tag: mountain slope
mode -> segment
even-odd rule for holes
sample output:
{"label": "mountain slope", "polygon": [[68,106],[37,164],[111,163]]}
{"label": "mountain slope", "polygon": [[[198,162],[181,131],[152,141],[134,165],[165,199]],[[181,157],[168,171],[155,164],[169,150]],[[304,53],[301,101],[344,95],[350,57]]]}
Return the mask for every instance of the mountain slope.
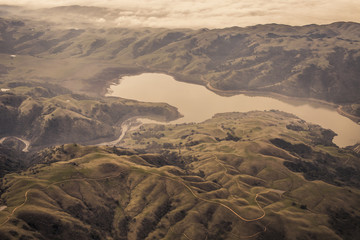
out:
{"label": "mountain slope", "polygon": [[121,128],[122,123],[132,117],[147,117],[163,121],[169,121],[180,117],[177,109],[167,104],[161,103],[146,103],[116,98],[93,98],[83,95],[73,94],[68,90],[60,88],[55,85],[44,84],[42,86],[36,83],[10,83],[11,90],[4,92],[0,92],[0,136],[21,136],[30,141],[32,147],[41,147],[73,142],[88,143],[98,143],[107,140],[113,140],[120,136]]}
{"label": "mountain slope", "polygon": [[[188,81],[211,86],[221,90],[250,90],[274,92],[290,96],[315,98],[342,104],[359,103],[360,36],[360,23],[340,22],[327,25],[311,25],[299,27],[272,24],[241,28],[189,30],[105,28],[99,29],[62,29],[55,25],[2,19],[1,24],[1,53],[21,55],[9,65],[9,60],[3,62],[6,78],[14,78],[25,71],[29,71],[29,78],[38,80],[42,78],[55,82],[61,81],[74,90],[93,91],[98,88],[92,87],[94,78],[106,87],[106,82],[112,81],[121,75],[155,71],[168,73],[183,81]],[[45,65],[51,68],[51,71],[39,72],[39,68]],[[131,65],[132,73],[124,71]],[[35,64],[27,63],[31,59]]]}
{"label": "mountain slope", "polygon": [[[79,239],[287,239],[355,239],[359,237],[359,180],[360,162],[355,153],[328,144],[332,137],[322,128],[306,123],[291,115],[280,112],[260,112],[220,114],[202,124],[160,125],[144,125],[139,129],[128,133],[123,144],[137,148],[135,150],[112,147],[84,147],[74,144],[44,150],[39,155],[42,162],[19,174],[6,175],[2,180],[1,202],[8,208],[0,212],[0,235],[2,239],[23,238],[50,239],[64,239],[75,236]],[[338,173],[346,170],[354,173],[345,177]]]}

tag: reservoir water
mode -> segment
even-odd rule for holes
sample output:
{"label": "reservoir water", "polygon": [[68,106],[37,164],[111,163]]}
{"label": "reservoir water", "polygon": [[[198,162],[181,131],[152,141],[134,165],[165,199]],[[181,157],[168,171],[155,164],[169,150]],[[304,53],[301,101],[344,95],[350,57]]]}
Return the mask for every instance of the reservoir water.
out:
{"label": "reservoir water", "polygon": [[337,113],[336,108],[325,104],[316,103],[304,100],[291,100],[281,101],[271,97],[253,96],[249,96],[241,94],[229,97],[217,95],[203,86],[176,81],[173,77],[164,74],[150,73],[145,73],[140,75],[123,77],[118,84],[110,86],[109,92],[106,96],[114,96],[148,102],[165,102],[177,108],[184,117],[170,123],[201,122],[212,117],[215,113],[230,112],[246,112],[256,110],[279,110],[294,114],[304,120],[332,130],[338,134],[334,139],[334,143],[341,147],[353,145],[360,141],[360,126],[349,119]]}

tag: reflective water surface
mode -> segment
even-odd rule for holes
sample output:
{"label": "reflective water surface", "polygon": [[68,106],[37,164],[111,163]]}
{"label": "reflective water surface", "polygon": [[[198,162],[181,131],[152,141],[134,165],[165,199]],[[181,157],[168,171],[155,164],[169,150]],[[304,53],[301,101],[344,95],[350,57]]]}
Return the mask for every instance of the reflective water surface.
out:
{"label": "reflective water surface", "polygon": [[339,135],[334,138],[334,143],[341,147],[352,145],[360,141],[360,126],[349,119],[337,113],[336,108],[323,104],[315,103],[304,100],[290,100],[282,101],[269,97],[253,96],[249,96],[241,94],[229,97],[220,96],[210,91],[203,86],[176,81],[173,77],[164,74],[151,73],[147,73],[135,76],[126,76],[121,79],[119,84],[112,85],[109,90],[108,96],[114,96],[148,102],[165,102],[178,108],[179,112],[185,116],[171,123],[200,122],[210,118],[216,113],[225,112],[244,112],[256,110],[267,110],[276,109],[294,114],[305,121],[321,125],[322,127],[331,129]]}

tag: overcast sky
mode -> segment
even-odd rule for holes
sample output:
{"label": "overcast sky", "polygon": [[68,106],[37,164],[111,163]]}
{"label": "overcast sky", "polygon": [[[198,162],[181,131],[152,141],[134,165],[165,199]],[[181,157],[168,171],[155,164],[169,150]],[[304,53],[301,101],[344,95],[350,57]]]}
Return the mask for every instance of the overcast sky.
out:
{"label": "overcast sky", "polygon": [[[360,0],[144,0],[140,1],[128,0],[0,0],[0,4],[7,4],[28,5],[34,7],[51,7],[65,5],[74,5],[103,6],[121,9],[115,23],[121,25],[155,27],[186,27],[197,28],[202,27],[215,28],[237,26],[246,26],[258,24],[273,23],[278,23],[294,25],[304,25],[313,23],[320,24],[325,24],[337,21],[349,21],[360,22]],[[99,21],[105,21],[102,19],[96,19]]]}

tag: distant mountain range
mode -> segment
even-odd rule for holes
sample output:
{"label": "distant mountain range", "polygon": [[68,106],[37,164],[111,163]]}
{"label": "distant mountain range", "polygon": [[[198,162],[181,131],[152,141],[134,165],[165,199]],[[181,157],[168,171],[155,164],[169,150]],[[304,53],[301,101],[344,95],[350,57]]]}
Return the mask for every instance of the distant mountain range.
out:
{"label": "distant mountain range", "polygon": [[[181,116],[177,109],[165,103],[149,103],[104,96],[110,84],[117,83],[120,77],[148,72],[159,72],[174,76],[177,80],[200,84],[220,94],[235,94],[241,91],[323,100],[341,105],[339,111],[356,121],[360,121],[360,24],[347,22],[296,27],[275,24],[219,29],[163,29],[118,27],[110,24],[120,13],[104,8],[73,6],[34,10],[10,6],[0,6],[0,131],[0,239],[209,239],[254,239],[261,240],[278,239],[360,239],[360,144],[341,149],[331,142],[336,134],[332,131],[304,121],[293,115],[275,110],[243,113],[221,113],[201,123],[159,125],[155,124],[142,125],[130,131],[121,125],[135,117],[146,117],[163,121],[175,120]],[[122,131],[121,146],[90,146],[101,142],[105,145],[119,136]]]}
{"label": "distant mountain range", "polygon": [[[52,22],[36,21],[29,16],[28,20],[12,18],[5,15],[7,19],[0,19],[0,54],[3,54],[0,63],[0,72],[6,81],[12,81],[25,71],[30,79],[51,81],[63,84],[72,90],[90,93],[99,91],[99,84],[105,90],[109,83],[128,71],[135,72],[163,72],[175,76],[178,80],[207,85],[212,88],[222,90],[246,90],[277,93],[289,96],[320,99],[344,105],[346,112],[360,116],[360,23],[342,22],[325,25],[292,26],[272,24],[255,26],[243,28],[235,27],[223,29],[202,29],[198,30],[182,29],[132,29],[107,26],[79,28]],[[94,15],[100,13],[105,10],[73,6],[41,10],[55,17],[65,12]],[[18,59],[10,62],[5,55],[18,55]],[[24,63],[25,58],[34,64]],[[44,67],[48,70],[42,71]]]}

